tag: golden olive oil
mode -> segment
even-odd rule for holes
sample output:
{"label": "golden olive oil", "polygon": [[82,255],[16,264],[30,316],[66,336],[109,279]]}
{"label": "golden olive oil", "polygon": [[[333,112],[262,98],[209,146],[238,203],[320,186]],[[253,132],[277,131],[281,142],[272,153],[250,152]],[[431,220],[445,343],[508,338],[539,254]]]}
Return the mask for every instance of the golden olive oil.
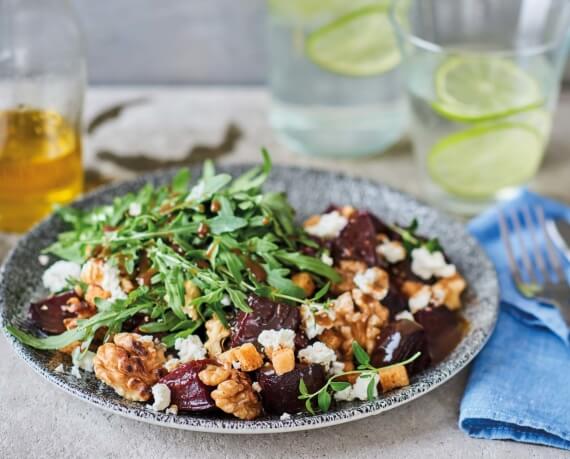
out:
{"label": "golden olive oil", "polygon": [[23,232],[54,209],[54,204],[64,204],[70,202],[83,190],[83,174],[81,156],[81,140],[77,129],[56,112],[24,108],[0,111],[0,231]]}

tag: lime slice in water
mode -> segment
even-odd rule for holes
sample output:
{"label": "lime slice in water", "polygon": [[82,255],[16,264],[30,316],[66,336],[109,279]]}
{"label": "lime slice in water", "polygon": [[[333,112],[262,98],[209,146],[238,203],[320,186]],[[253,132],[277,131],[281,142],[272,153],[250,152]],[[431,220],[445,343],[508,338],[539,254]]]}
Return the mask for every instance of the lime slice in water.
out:
{"label": "lime slice in water", "polygon": [[511,61],[497,57],[472,55],[474,56],[457,56],[446,59],[438,68],[435,78],[435,87],[437,100],[433,104],[433,108],[440,114],[446,118],[459,121],[478,121],[506,116],[521,111],[536,107],[543,103],[541,91],[539,86],[535,79]]}
{"label": "lime slice in water", "polygon": [[347,10],[346,0],[268,0],[268,10],[272,15],[282,17],[293,21],[302,22],[306,22],[314,20],[320,16],[326,14],[336,14]]}
{"label": "lime slice in water", "polygon": [[543,108],[541,108],[519,112],[504,119],[505,121],[514,123],[523,124],[532,128],[538,132],[542,137],[544,142],[547,142],[550,134],[552,122],[552,114]]}
{"label": "lime slice in water", "polygon": [[468,198],[484,198],[490,196],[504,188],[520,185],[532,177],[538,169],[542,157],[543,141],[539,133],[526,125],[514,123],[500,123],[500,124],[476,126],[444,138],[437,143],[427,155],[427,169],[432,179],[449,193]]}
{"label": "lime slice in water", "polygon": [[400,56],[395,35],[390,24],[387,7],[374,5],[361,8],[338,18],[314,31],[308,36],[306,44],[306,54],[314,63],[331,72],[349,76],[368,76],[380,74],[389,71],[398,65],[400,61]]}

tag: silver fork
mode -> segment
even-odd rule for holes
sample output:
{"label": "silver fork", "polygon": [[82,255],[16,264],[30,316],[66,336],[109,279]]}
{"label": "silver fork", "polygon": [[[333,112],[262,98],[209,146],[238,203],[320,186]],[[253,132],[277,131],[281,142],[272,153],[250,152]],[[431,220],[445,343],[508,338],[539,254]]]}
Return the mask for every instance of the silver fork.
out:
{"label": "silver fork", "polygon": [[[499,223],[502,241],[506,252],[510,270],[515,284],[519,292],[525,297],[534,299],[558,308],[567,324],[570,327],[570,286],[563,270],[559,256],[547,230],[544,209],[536,205],[532,210],[528,205],[521,208],[524,223],[528,230],[530,237],[530,249],[524,239],[518,212],[511,210],[510,215],[513,230],[512,233],[507,222],[507,218],[501,210],[499,214]],[[511,237],[513,233],[520,248],[522,265],[524,271],[520,269],[515,257]],[[553,268],[556,275],[554,279],[550,275],[539,241],[539,235],[542,233],[545,242],[544,246],[549,265]],[[531,218],[534,210],[535,219]],[[542,275],[542,282],[538,275]]]}

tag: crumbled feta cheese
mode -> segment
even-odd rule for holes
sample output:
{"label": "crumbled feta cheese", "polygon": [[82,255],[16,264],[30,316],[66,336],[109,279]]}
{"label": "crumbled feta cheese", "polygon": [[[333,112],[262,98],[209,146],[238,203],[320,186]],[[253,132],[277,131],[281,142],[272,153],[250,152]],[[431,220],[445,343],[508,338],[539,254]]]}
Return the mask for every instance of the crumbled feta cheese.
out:
{"label": "crumbled feta cheese", "polygon": [[66,288],[68,278],[78,279],[79,278],[81,271],[80,265],[76,263],[67,261],[57,261],[52,265],[43,273],[42,278],[43,285],[53,294]]}
{"label": "crumbled feta cheese", "polygon": [[134,202],[130,204],[128,210],[128,214],[133,217],[139,216],[142,212],[142,208],[140,204],[141,203]]}
{"label": "crumbled feta cheese", "polygon": [[80,346],[76,346],[73,350],[71,354],[73,366],[78,368],[89,372],[93,372],[94,362],[95,353],[90,351],[86,351],[83,355]]}
{"label": "crumbled feta cheese", "polygon": [[139,339],[140,341],[145,342],[154,342],[154,337],[151,335],[141,335]]}
{"label": "crumbled feta cheese", "polygon": [[49,263],[49,256],[48,256],[44,254],[38,256],[38,262],[43,266],[47,266]]}
{"label": "crumbled feta cheese", "polygon": [[288,420],[292,418],[291,414],[290,414],[286,412],[285,412],[280,416],[280,420]]}
{"label": "crumbled feta cheese", "polygon": [[333,266],[334,262],[333,258],[327,253],[326,252],[321,255],[321,258],[320,258],[323,263],[329,266]]}
{"label": "crumbled feta cheese", "polygon": [[333,361],[329,373],[331,375],[338,375],[344,372],[344,369],[345,365],[343,362],[335,361]]}
{"label": "crumbled feta cheese", "polygon": [[195,335],[191,335],[186,338],[180,338],[176,339],[175,344],[175,348],[178,352],[181,363],[186,363],[190,361],[205,359],[207,351],[204,347],[200,337]]}
{"label": "crumbled feta cheese", "polygon": [[53,371],[57,373],[64,373],[64,365],[62,364],[60,364],[56,367],[55,367]]}
{"label": "crumbled feta cheese", "polygon": [[232,304],[229,295],[224,295],[221,300],[220,303],[224,306],[230,306]]}
{"label": "crumbled feta cheese", "polygon": [[178,413],[178,406],[173,404],[168,408],[166,409],[165,413],[175,415],[179,414]]}
{"label": "crumbled feta cheese", "polygon": [[425,308],[429,305],[431,298],[431,288],[428,286],[424,286],[410,298],[409,297],[408,304],[411,312],[414,313]]}
{"label": "crumbled feta cheese", "polygon": [[152,409],[156,411],[160,411],[164,410],[170,406],[171,398],[171,392],[169,388],[166,384],[159,383],[152,386],[152,393],[154,401],[152,405]]}
{"label": "crumbled feta cheese", "polygon": [[340,401],[350,401],[354,400],[352,386],[349,386],[344,389],[335,393],[334,396],[335,400]]}
{"label": "crumbled feta cheese", "polygon": [[321,215],[318,221],[314,224],[305,227],[306,232],[311,235],[325,239],[337,237],[348,222],[348,219],[335,210],[329,213]]}
{"label": "crumbled feta cheese", "polygon": [[126,299],[127,296],[120,286],[120,273],[118,268],[107,262],[103,266],[103,280],[101,286],[103,289],[112,294],[108,301],[113,301],[119,299]]}
{"label": "crumbled feta cheese", "polygon": [[263,390],[262,389],[259,383],[257,381],[252,383],[252,388],[255,392],[259,393]]}
{"label": "crumbled feta cheese", "polygon": [[378,300],[382,300],[386,295],[388,291],[388,278],[387,274],[377,267],[369,268],[365,271],[356,273],[353,279],[356,286],[364,293],[369,295]]}
{"label": "crumbled feta cheese", "polygon": [[371,378],[374,378],[373,394],[373,398],[377,398],[378,394],[378,388],[379,376],[376,372],[373,376],[359,376],[354,385],[350,386],[343,390],[335,393],[334,396],[335,400],[340,401],[351,401],[356,399],[364,401],[368,400],[368,388]]}
{"label": "crumbled feta cheese", "polygon": [[266,330],[262,331],[257,340],[265,349],[290,348],[294,348],[295,331],[288,329],[281,329],[279,330]]}
{"label": "crumbled feta cheese", "polygon": [[81,375],[78,367],[76,366],[72,366],[71,371],[71,375],[78,379],[81,379]]}
{"label": "crumbled feta cheese", "polygon": [[[108,300],[112,302],[118,299],[126,299],[127,296],[121,287],[120,280],[120,273],[117,267],[108,262],[104,262],[101,267],[102,273],[102,279],[100,287],[111,294],[110,298]],[[88,260],[83,266],[81,270],[81,275],[84,277],[89,277],[89,271],[92,269],[91,264],[95,262],[92,260]]]}
{"label": "crumbled feta cheese", "polygon": [[163,367],[170,373],[170,372],[175,370],[181,363],[180,359],[174,358],[170,358],[164,363]]}
{"label": "crumbled feta cheese", "polygon": [[398,241],[386,241],[376,247],[376,252],[386,260],[390,263],[398,263],[406,258],[406,252],[404,247],[402,243]]}
{"label": "crumbled feta cheese", "polygon": [[198,201],[202,200],[205,196],[204,197],[205,188],[205,184],[203,180],[200,180],[191,190],[186,199],[186,201]]}
{"label": "crumbled feta cheese", "polygon": [[322,365],[327,372],[331,367],[332,363],[337,360],[336,352],[321,342],[318,341],[299,351],[298,356],[300,361],[311,364],[313,363]]}
{"label": "crumbled feta cheese", "polygon": [[315,315],[326,314],[331,319],[331,323],[335,319],[336,315],[333,308],[327,308],[325,305],[317,303],[313,303],[309,305],[303,304],[300,309],[302,321],[302,325],[306,335],[310,339],[312,339],[323,333],[326,328],[322,325],[318,324]]}
{"label": "crumbled feta cheese", "polygon": [[[363,401],[368,400],[367,389],[371,379],[370,377],[359,376],[352,388],[354,397],[355,398]],[[379,376],[376,372],[372,378],[374,379],[373,392],[373,398],[378,398],[378,390],[377,388],[379,380]]]}
{"label": "crumbled feta cheese", "polygon": [[395,317],[396,320],[406,320],[415,321],[415,319],[413,315],[410,311],[405,310],[398,313]]}
{"label": "crumbled feta cheese", "polygon": [[411,254],[412,258],[411,271],[422,279],[429,279],[433,276],[442,277],[448,277],[453,276],[456,272],[456,267],[452,264],[447,264],[441,251],[429,252],[426,248],[422,247],[413,250]]}
{"label": "crumbled feta cheese", "polygon": [[233,361],[232,363],[232,367],[237,370],[240,370],[241,368],[241,363],[238,361]]}

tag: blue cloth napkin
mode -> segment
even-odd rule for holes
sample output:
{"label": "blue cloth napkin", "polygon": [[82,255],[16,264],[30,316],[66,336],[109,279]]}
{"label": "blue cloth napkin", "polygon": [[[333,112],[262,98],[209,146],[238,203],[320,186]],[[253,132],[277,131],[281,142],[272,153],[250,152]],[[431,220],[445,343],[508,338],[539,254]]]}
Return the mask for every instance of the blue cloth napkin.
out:
{"label": "blue cloth napkin", "polygon": [[[490,439],[507,439],[556,447],[570,450],[570,344],[569,329],[556,309],[522,297],[516,290],[509,274],[506,255],[501,243],[498,222],[498,209],[494,208],[475,219],[469,225],[470,231],[479,241],[494,263],[498,274],[501,292],[501,302],[499,318],[494,334],[474,363],[461,405],[459,427],[472,437]],[[501,206],[505,211],[510,208],[519,209],[524,205],[542,205],[547,218],[562,218],[570,221],[570,208],[552,200],[524,191],[519,197]],[[566,273],[570,275],[570,263],[565,263]]]}

